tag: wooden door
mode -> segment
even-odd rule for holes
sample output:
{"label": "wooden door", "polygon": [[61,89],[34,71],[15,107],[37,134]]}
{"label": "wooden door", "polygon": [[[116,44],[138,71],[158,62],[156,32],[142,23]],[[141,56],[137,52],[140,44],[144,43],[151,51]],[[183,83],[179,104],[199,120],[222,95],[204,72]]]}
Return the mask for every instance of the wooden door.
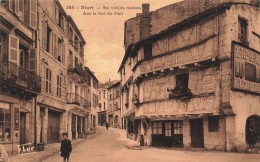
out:
{"label": "wooden door", "polygon": [[173,139],[172,126],[172,122],[170,121],[166,121],[164,124],[164,130],[163,128],[164,135],[164,139],[163,143],[164,141],[164,146],[167,147],[172,147],[173,145]]}
{"label": "wooden door", "polygon": [[153,122],[152,125],[152,146],[158,147],[163,146],[164,142],[162,141],[164,141],[163,128],[164,127],[163,122],[159,121],[161,122]]}
{"label": "wooden door", "polygon": [[48,113],[48,124],[47,141],[48,143],[52,143],[59,142],[59,138],[60,122],[60,113],[55,111],[49,110]]}
{"label": "wooden door", "polygon": [[26,113],[22,112],[20,114],[20,144],[25,144],[26,142]]}
{"label": "wooden door", "polygon": [[203,125],[203,119],[191,119],[190,122],[191,139],[191,147],[196,148],[203,148],[204,146],[204,142]]}

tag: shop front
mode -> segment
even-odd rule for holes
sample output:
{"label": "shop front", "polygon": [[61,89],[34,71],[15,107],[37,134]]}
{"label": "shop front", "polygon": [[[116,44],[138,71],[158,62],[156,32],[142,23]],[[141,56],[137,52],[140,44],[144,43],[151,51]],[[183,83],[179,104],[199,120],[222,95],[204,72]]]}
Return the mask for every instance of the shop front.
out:
{"label": "shop front", "polygon": [[175,120],[171,121],[153,121],[152,124],[152,146],[159,147],[163,146],[166,147],[183,147],[183,121],[181,120]]}

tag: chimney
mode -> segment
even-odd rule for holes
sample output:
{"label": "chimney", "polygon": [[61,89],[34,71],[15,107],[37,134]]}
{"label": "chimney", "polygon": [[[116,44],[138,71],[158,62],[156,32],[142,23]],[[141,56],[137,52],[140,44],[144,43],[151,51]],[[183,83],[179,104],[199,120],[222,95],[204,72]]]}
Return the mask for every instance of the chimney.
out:
{"label": "chimney", "polygon": [[146,4],[142,4],[142,14],[140,22],[140,39],[143,40],[150,36],[150,20],[149,7],[149,3],[144,3]]}

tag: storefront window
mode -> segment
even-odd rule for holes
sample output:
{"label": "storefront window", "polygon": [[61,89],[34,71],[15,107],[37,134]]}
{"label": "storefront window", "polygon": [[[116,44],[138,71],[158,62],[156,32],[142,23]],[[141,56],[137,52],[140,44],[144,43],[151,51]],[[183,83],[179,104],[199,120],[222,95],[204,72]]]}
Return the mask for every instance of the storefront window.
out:
{"label": "storefront window", "polygon": [[153,122],[153,132],[154,136],[156,134],[162,134],[162,122]]}
{"label": "storefront window", "polygon": [[174,134],[183,134],[183,121],[174,121]]}
{"label": "storefront window", "polygon": [[165,125],[165,136],[171,136],[171,122],[166,122]]}
{"label": "storefront window", "polygon": [[11,127],[11,117],[10,108],[8,104],[0,104],[0,141],[10,141],[11,139],[11,131],[10,133]]}

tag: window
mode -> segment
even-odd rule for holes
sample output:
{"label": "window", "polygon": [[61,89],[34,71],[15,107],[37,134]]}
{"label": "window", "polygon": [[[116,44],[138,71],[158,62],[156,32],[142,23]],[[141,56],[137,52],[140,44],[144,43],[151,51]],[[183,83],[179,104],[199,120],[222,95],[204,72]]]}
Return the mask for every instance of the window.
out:
{"label": "window", "polygon": [[152,56],[152,44],[147,44],[149,45],[145,45],[144,48],[144,58],[148,58]]}
{"label": "window", "polygon": [[70,42],[73,41],[73,32],[72,28],[70,28],[69,33],[69,40]]}
{"label": "window", "polygon": [[74,47],[76,50],[77,51],[78,51],[78,47],[79,41],[78,43],[78,38],[75,34],[75,42]]}
{"label": "window", "polygon": [[104,105],[104,111],[106,109],[105,102],[103,103]]}
{"label": "window", "polygon": [[183,121],[174,121],[174,126],[173,131],[174,129],[174,134],[183,134]]}
{"label": "window", "polygon": [[119,90],[117,90],[116,93],[116,97],[117,97],[121,96],[119,94]]}
{"label": "window", "polygon": [[11,117],[10,108],[9,104],[4,103],[0,103],[0,141],[11,141]]}
{"label": "window", "polygon": [[110,101],[112,99],[112,95],[110,93]]}
{"label": "window", "polygon": [[183,87],[183,86],[188,88],[188,86],[189,74],[178,74],[180,75],[176,75],[176,87]]}
{"label": "window", "polygon": [[256,82],[256,66],[247,62],[245,62],[245,79],[252,82]]}
{"label": "window", "polygon": [[246,19],[240,18],[238,19],[239,23],[239,40],[242,42],[246,43],[247,41],[247,28],[248,24]]}
{"label": "window", "polygon": [[127,89],[126,92],[126,103],[129,103],[129,89]]}
{"label": "window", "polygon": [[166,122],[165,125],[165,136],[172,136],[171,133],[171,122]]}
{"label": "window", "polygon": [[103,98],[105,98],[105,89],[103,92]]}
{"label": "window", "polygon": [[219,117],[217,116],[212,116],[208,117],[208,131],[211,132],[218,132],[219,128]]}
{"label": "window", "polygon": [[42,39],[43,43],[43,49],[44,49],[48,52],[50,52],[50,41],[51,31],[52,31],[50,27],[48,25],[46,21],[43,21],[42,24],[43,25],[42,28],[42,35],[43,39],[42,37],[43,41]]}
{"label": "window", "polygon": [[60,26],[63,31],[64,29],[64,20],[63,16],[61,12],[59,12],[59,21],[58,25]]}
{"label": "window", "polygon": [[153,122],[152,126],[153,124],[152,131],[153,135],[159,135],[160,134],[161,136],[162,132],[162,122]]}
{"label": "window", "polygon": [[51,70],[48,69],[50,68],[46,68],[46,72],[45,79],[46,82],[45,83],[46,92],[49,93],[51,93]]}
{"label": "window", "polygon": [[61,75],[57,75],[57,97],[61,98],[61,91],[62,79]]}
{"label": "window", "polygon": [[99,99],[101,99],[101,92],[99,92]]}

